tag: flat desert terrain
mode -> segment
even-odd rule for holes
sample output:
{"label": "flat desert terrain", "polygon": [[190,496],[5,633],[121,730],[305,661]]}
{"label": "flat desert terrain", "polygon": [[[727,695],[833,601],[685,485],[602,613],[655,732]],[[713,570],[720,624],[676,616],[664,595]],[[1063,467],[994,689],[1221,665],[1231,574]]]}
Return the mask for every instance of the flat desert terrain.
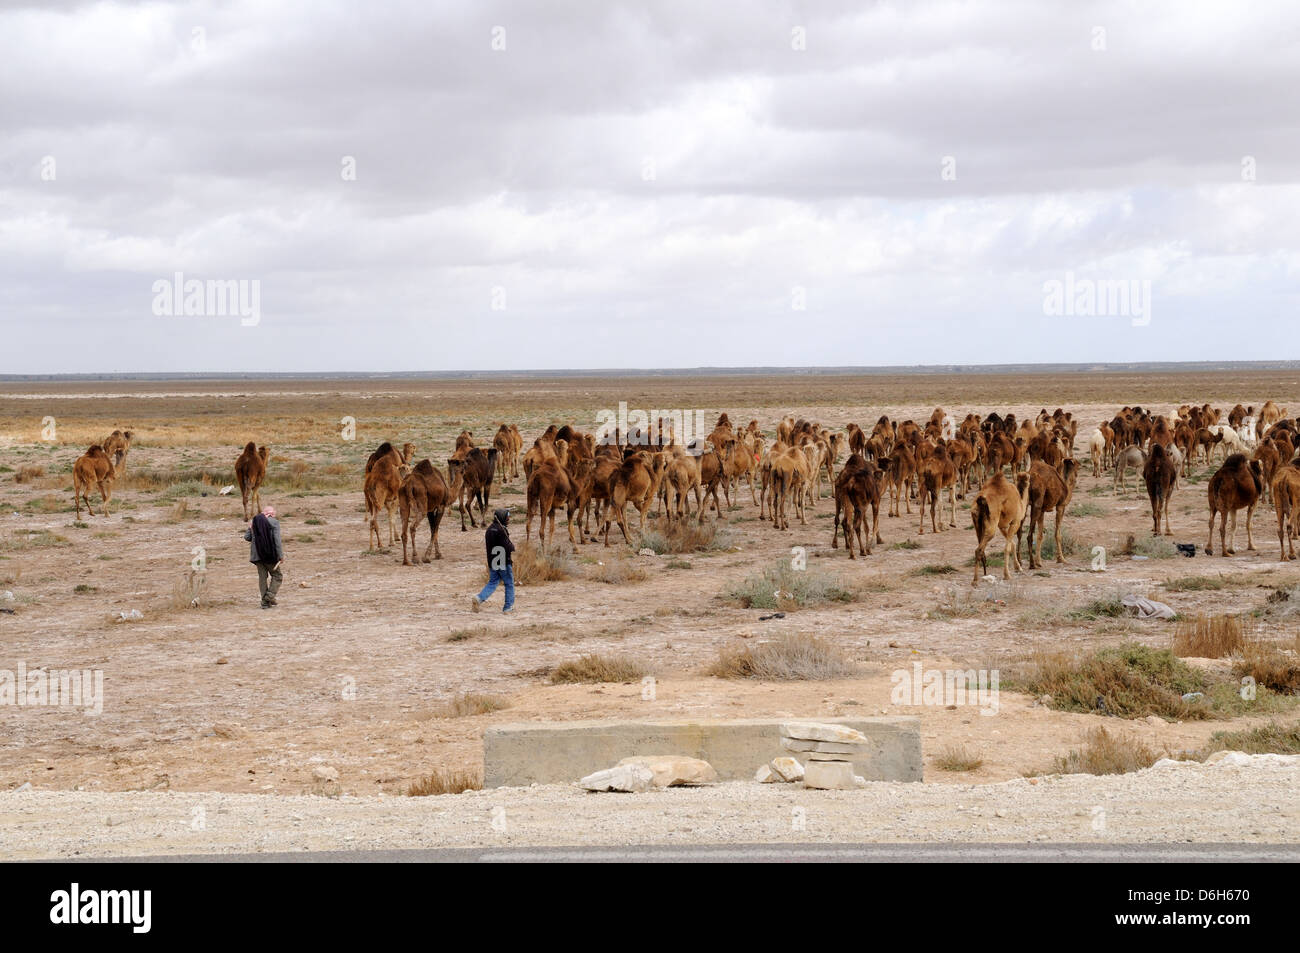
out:
{"label": "flat desert terrain", "polygon": [[[1180,625],[1200,614],[1236,616],[1249,639],[1294,661],[1300,622],[1288,595],[1300,582],[1298,564],[1279,561],[1274,508],[1262,502],[1254,514],[1254,553],[1239,525],[1234,557],[1206,556],[1208,467],[1199,464],[1172,497],[1173,538],[1153,542],[1146,494],[1093,475],[1084,436],[1126,404],[1168,414],[1181,404],[1277,404],[1300,410],[1300,379],[1292,372],[1225,374],[916,375],[413,380],[117,381],[0,384],[0,592],[0,668],[102,670],[102,713],[16,704],[0,710],[0,791],[27,790],[0,803],[0,814],[13,824],[41,792],[69,792],[49,804],[83,805],[97,826],[115,809],[100,797],[172,793],[307,798],[389,801],[434,772],[482,773],[482,730],[494,724],[563,720],[914,715],[921,719],[926,792],[951,787],[951,803],[976,803],[971,787],[1030,789],[1025,776],[1062,774],[1057,765],[1098,726],[1161,756],[1184,757],[1210,744],[1214,734],[1296,723],[1295,693],[1262,691],[1258,699],[1191,717],[1116,717],[1104,711],[1069,710],[1024,688],[1036,662],[1132,644],[1169,650]],[[1066,523],[1067,560],[1001,580],[1001,537],[990,546],[992,580],[972,587],[971,493],[957,503],[957,527],[918,534],[918,512],[880,519],[884,543],[856,561],[831,546],[833,500],[828,493],[783,532],[762,520],[743,483],[702,550],[644,556],[612,530],[609,547],[589,541],[567,558],[567,578],[519,586],[517,612],[502,617],[500,592],[479,615],[469,605],[484,577],[482,528],[462,532],[457,511],[443,518],[440,561],[403,567],[400,547],[371,550],[362,497],[363,463],[380,441],[408,442],[442,468],[463,428],[487,446],[499,422],[518,424],[526,448],[551,423],[595,431],[601,409],[703,409],[710,427],[722,411],[740,426],[754,418],[770,439],[786,413],[839,430],[852,421],[869,430],[880,415],[924,422],[937,405],[953,415],[1069,410],[1079,422],[1080,475]],[[260,610],[238,493],[222,496],[244,442],[268,445],[272,457],[261,501],[277,506],[287,551],[279,607]],[[815,636],[857,667],[853,677],[809,681],[714,677],[708,670],[724,655],[796,635]],[[926,668],[999,669],[1004,682],[995,716],[969,706],[899,705],[891,697],[891,674],[919,662]],[[72,464],[87,446],[120,427],[136,434],[107,516],[73,513]],[[737,595],[765,571],[789,564],[794,546],[807,550],[807,572],[844,596],[811,604],[747,609]],[[648,694],[639,675],[622,681],[554,683],[554,669],[591,653],[626,660],[655,680]],[[1283,806],[1298,777],[1292,768],[1277,796],[1256,803],[1272,820],[1206,836],[1298,840],[1300,824]],[[1171,606],[1179,621],[1141,621],[1103,609],[1129,593]],[[524,482],[494,484],[491,505],[510,506],[512,538],[524,546]],[[1187,663],[1221,688],[1235,684],[1232,657]],[[40,825],[26,827],[24,851],[36,857]],[[552,810],[570,815],[581,800],[555,796]],[[488,696],[490,704],[461,713],[465,694]],[[1094,546],[1107,549],[1106,570],[1092,572]],[[1180,557],[1169,543],[1196,543],[1195,558]],[[201,550],[207,568],[196,578],[191,564]],[[1077,836],[1096,836],[1084,816]],[[1223,792],[1206,809],[1223,810]]]}

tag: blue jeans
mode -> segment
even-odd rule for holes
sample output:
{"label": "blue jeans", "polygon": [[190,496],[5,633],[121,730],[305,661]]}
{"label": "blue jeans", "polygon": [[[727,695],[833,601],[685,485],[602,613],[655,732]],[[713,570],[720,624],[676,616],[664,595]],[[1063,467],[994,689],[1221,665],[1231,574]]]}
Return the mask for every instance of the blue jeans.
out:
{"label": "blue jeans", "polygon": [[510,609],[514,603],[514,583],[512,566],[507,565],[503,570],[489,569],[490,577],[488,582],[480,592],[478,596],[480,602],[486,602],[495,591],[499,583],[503,582],[505,587],[505,610]]}

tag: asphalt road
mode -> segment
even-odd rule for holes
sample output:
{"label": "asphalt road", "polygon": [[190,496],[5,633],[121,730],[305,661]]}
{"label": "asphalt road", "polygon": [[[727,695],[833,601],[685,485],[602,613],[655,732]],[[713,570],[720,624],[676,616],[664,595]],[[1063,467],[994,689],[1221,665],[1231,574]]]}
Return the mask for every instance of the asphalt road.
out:
{"label": "asphalt road", "polygon": [[845,862],[855,863],[1015,863],[1038,862],[1075,863],[1300,862],[1300,845],[1212,844],[844,844],[825,845],[791,844],[741,844],[737,845],[682,845],[615,847],[556,847],[358,851],[187,855],[78,859],[93,863],[118,862],[231,863],[269,862],[344,863],[531,863],[659,863],[725,862],[808,863]]}

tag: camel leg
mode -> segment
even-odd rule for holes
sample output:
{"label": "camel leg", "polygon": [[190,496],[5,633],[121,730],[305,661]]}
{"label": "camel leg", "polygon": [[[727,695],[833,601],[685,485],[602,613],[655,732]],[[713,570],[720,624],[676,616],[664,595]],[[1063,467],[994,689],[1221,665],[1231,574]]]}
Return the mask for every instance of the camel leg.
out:
{"label": "camel leg", "polygon": [[1225,550],[1225,554],[1235,554],[1235,535],[1237,527],[1237,509],[1233,508],[1230,511],[1231,525],[1228,538],[1228,546]]}
{"label": "camel leg", "polygon": [[879,504],[876,500],[872,506],[873,513],[872,532],[875,538],[876,544],[883,544],[883,540],[879,532]]}
{"label": "camel leg", "polygon": [[1248,543],[1247,552],[1253,552],[1256,550],[1253,544],[1252,527],[1252,522],[1253,512],[1256,504],[1252,504],[1247,508],[1246,527]]}
{"label": "camel leg", "polygon": [[1005,542],[1004,555],[1004,580],[1011,580],[1010,568],[1018,555],[1018,538],[1016,543],[1013,543],[1012,538],[1013,534],[1007,531],[1004,535]]}
{"label": "camel leg", "polygon": [[1215,512],[1212,508],[1209,519],[1209,527],[1207,541],[1205,551],[1207,555],[1213,555],[1213,548],[1212,544],[1215,520]]}
{"label": "camel leg", "polygon": [[1061,535],[1061,529],[1064,512],[1064,504],[1058,504],[1056,514],[1054,534],[1056,549],[1056,562],[1064,565],[1066,561],[1063,554],[1063,545]]}
{"label": "camel leg", "polygon": [[949,487],[950,515],[950,519],[949,526],[955,528],[957,524],[955,520],[956,500],[956,485],[952,483]]}
{"label": "camel leg", "polygon": [[107,489],[105,484],[101,482],[99,488],[101,494],[102,512],[105,517],[109,517],[109,502],[111,498],[111,491]]}

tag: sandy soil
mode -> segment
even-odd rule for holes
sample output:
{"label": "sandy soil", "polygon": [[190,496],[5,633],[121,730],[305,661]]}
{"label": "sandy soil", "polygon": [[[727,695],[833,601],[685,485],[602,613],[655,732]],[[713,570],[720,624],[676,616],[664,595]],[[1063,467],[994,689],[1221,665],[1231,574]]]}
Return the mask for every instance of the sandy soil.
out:
{"label": "sandy soil", "polygon": [[[1256,552],[1221,558],[1131,560],[1116,555],[1129,535],[1149,535],[1149,509],[1132,490],[1118,496],[1085,465],[1074,500],[1092,507],[1065,524],[1079,545],[1065,565],[971,589],[969,515],[959,503],[957,528],[918,536],[917,514],[881,521],[885,544],[855,562],[829,546],[833,505],[828,499],[782,534],[760,521],[746,489],[724,517],[731,550],[686,556],[690,569],[593,543],[583,547],[573,580],[520,588],[517,614],[469,613],[468,596],[481,585],[482,534],[444,522],[442,562],[403,568],[398,550],[370,554],[362,517],[359,466],[378,439],[415,440],[419,456],[442,459],[462,425],[488,435],[497,419],[518,419],[528,442],[550,419],[587,421],[619,399],[617,382],[544,382],[536,386],[403,387],[380,399],[354,444],[338,440],[336,411],[363,399],[345,388],[318,393],[316,411],[249,387],[96,385],[89,390],[126,395],[88,411],[79,397],[0,398],[1,463],[45,465],[48,475],[28,484],[0,474],[0,587],[14,593],[13,614],[0,615],[0,666],[103,669],[105,708],[97,717],[63,709],[8,708],[0,748],[0,789],[30,783],[39,791],[178,791],[234,794],[394,794],[437,767],[481,768],[481,731],[491,724],[594,718],[729,717],[914,714],[922,719],[927,788],[995,784],[1047,767],[1096,723],[1131,732],[1163,752],[1196,748],[1215,731],[1261,723],[1269,717],[1159,725],[1058,712],[1004,690],[998,714],[890,704],[890,673],[920,660],[926,667],[1007,667],[1041,649],[1097,646],[1134,640],[1167,647],[1171,625],[1123,620],[1069,623],[1051,612],[1125,590],[1151,595],[1180,611],[1255,611],[1270,588],[1300,583],[1300,571],[1278,562],[1271,506],[1256,513]],[[273,485],[263,499],[279,506],[288,553],[280,608],[260,611],[237,497],[216,497],[214,485],[177,495],[152,486],[119,488],[112,515],[72,520],[69,470],[85,435],[138,426],[127,471],[229,470],[242,441],[226,430],[271,443]],[[931,389],[944,393],[961,382],[913,382],[897,403],[866,405],[841,381],[838,392],[800,379],[787,390],[835,403],[778,404],[776,384],[691,383],[693,403],[770,426],[786,410],[830,424],[929,414]],[[701,674],[722,647],[793,631],[822,634],[863,665],[861,678],[831,682],[762,683],[719,680]],[[730,585],[789,556],[792,546],[807,546],[810,567],[866,589],[858,603],[805,609],[768,622],[720,597]],[[545,671],[588,651],[624,653],[647,664],[658,679],[654,701],[643,701],[640,684],[549,685]],[[1205,542],[1204,470],[1173,498],[1175,541]],[[437,718],[440,702],[467,690],[502,695],[511,707],[490,715]],[[1161,381],[1149,386],[1174,399],[1262,400],[1215,383]],[[1148,399],[1139,381],[1105,401],[1070,404],[1085,433],[1120,405]],[[1003,382],[1004,402],[947,402],[950,411],[1035,413],[1016,382]],[[207,553],[206,589],[198,609],[173,597],[200,545]],[[935,768],[936,755],[949,745],[964,745],[985,759],[977,771],[956,774]],[[1230,586],[1214,592],[1165,592],[1162,581],[1189,574],[1222,574]],[[629,559],[647,574],[642,581],[612,586],[592,579],[617,559]],[[670,406],[668,384],[634,384],[625,398],[634,406]],[[46,405],[58,416],[67,444],[41,445],[32,434]],[[519,514],[514,533],[522,540],[522,483],[493,491]],[[1112,553],[1106,573],[1088,572],[1093,544]],[[276,443],[276,426],[311,431],[294,444]],[[324,791],[311,770],[326,764],[340,780]],[[1258,633],[1290,642],[1297,630],[1271,624]],[[296,459],[310,468],[295,490],[286,468]],[[1300,404],[1300,385],[1266,395]],[[922,566],[955,566],[954,575],[922,576]],[[141,621],[114,622],[115,613],[137,608]],[[996,381],[972,383],[985,396],[999,392]],[[346,475],[313,481],[332,463]]]}

